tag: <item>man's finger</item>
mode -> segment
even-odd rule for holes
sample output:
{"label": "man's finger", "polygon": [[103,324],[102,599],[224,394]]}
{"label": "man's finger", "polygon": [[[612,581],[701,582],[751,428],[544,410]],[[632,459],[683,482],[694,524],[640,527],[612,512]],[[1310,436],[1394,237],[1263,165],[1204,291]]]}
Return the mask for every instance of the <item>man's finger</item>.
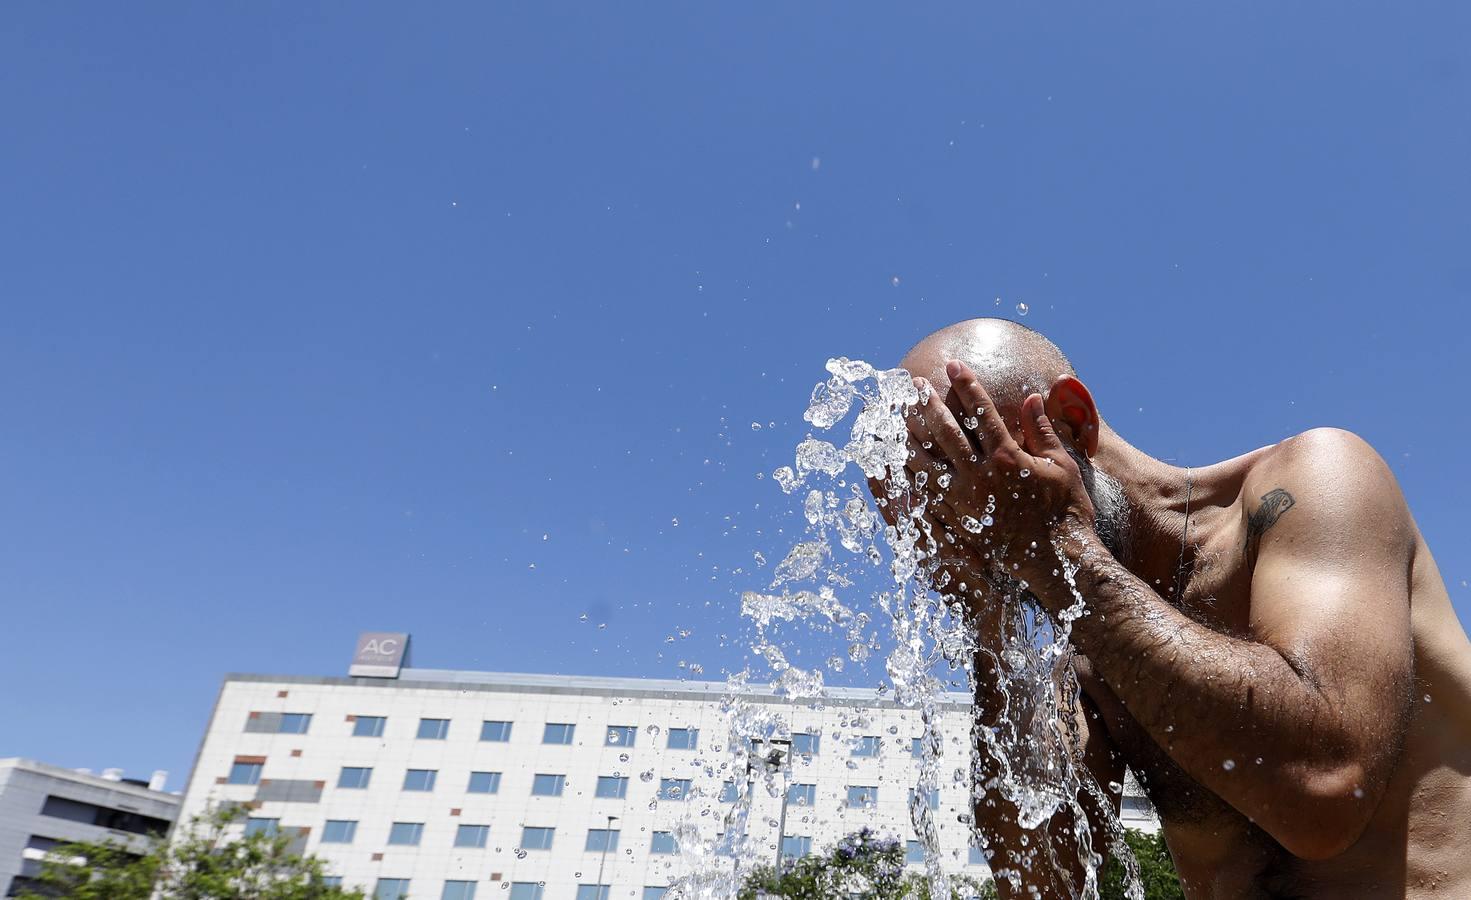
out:
{"label": "man's finger", "polygon": [[[976,454],[974,448],[951,412],[940,399],[934,389],[926,390],[927,385],[919,388],[924,399],[919,406],[930,434],[942,453],[951,460],[957,462],[966,461]],[[923,382],[922,378],[916,381]]]}
{"label": "man's finger", "polygon": [[949,469],[949,465],[944,461],[936,457],[933,450],[928,450],[918,443],[912,441],[909,447],[911,455],[905,467],[913,473],[925,472],[927,485],[935,480],[939,474]]}
{"label": "man's finger", "polygon": [[953,389],[965,411],[966,417],[975,416],[978,420],[983,454],[989,456],[1002,449],[1015,449],[1016,445],[988,393],[970,368],[958,360],[950,360],[945,367]]}
{"label": "man's finger", "polygon": [[1065,455],[1066,451],[1062,443],[1045,412],[1045,403],[1040,394],[1031,394],[1023,403],[1021,418],[1028,449],[1033,455],[1056,457],[1058,453]]}

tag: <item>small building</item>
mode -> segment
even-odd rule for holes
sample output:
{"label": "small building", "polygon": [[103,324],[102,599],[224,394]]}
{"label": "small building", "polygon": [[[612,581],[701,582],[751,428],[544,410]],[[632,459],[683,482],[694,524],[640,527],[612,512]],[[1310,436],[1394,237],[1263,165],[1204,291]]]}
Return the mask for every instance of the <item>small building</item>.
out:
{"label": "small building", "polygon": [[177,817],[182,798],[163,791],[166,773],[158,772],[148,781],[124,778],[120,770],[108,769],[97,775],[18,758],[0,759],[0,885],[6,897],[16,896],[39,869],[46,853],[61,843],[110,841],[145,851],[150,838],[166,834]]}

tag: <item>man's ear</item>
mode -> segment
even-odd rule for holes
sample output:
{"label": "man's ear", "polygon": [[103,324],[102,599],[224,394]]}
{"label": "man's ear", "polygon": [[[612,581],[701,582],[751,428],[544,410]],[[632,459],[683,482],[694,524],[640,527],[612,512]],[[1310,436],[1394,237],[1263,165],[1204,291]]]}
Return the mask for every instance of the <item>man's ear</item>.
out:
{"label": "man's ear", "polygon": [[1093,457],[1097,452],[1101,420],[1090,392],[1080,380],[1070,375],[1062,375],[1054,382],[1045,400],[1045,410],[1060,438],[1071,443],[1088,457]]}

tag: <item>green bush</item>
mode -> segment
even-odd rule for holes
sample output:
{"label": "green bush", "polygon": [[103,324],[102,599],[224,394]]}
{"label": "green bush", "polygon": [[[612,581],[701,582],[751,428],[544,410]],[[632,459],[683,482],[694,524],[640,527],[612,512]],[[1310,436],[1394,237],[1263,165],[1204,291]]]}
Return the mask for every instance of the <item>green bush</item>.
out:
{"label": "green bush", "polygon": [[70,900],[362,900],[362,892],[328,885],[321,860],[290,853],[291,837],[261,833],[232,838],[227,831],[247,813],[239,807],[218,808],[191,821],[185,832],[174,839],[155,837],[142,855],[116,842],[64,844],[52,849],[47,855],[37,876],[17,895],[24,900],[63,898]]}

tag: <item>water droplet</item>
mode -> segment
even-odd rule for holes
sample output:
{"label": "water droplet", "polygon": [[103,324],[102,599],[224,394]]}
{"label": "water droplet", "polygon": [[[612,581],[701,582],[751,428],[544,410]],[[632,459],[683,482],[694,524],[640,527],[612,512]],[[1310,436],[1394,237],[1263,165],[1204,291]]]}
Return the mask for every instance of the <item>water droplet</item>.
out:
{"label": "water droplet", "polygon": [[1020,477],[1025,478],[1029,477],[1031,473],[1030,470],[1026,468],[1022,468],[1019,473]]}
{"label": "water droplet", "polygon": [[1029,306],[1024,302],[1019,302],[1016,307],[1016,311],[1019,316],[1025,317],[1029,311]]}
{"label": "water droplet", "polygon": [[1222,768],[1226,771],[1230,771],[1234,769],[1236,764],[1235,764],[1234,760],[1227,759],[1222,762]]}
{"label": "water droplet", "polygon": [[1424,702],[1428,703],[1432,702],[1432,698],[1430,694],[1424,694]]}
{"label": "water droplet", "polygon": [[671,519],[672,526],[677,527],[679,526],[679,521],[677,517]]}
{"label": "water droplet", "polygon": [[898,287],[900,284],[900,277],[896,275],[891,278],[891,285],[894,287]]}
{"label": "water droplet", "polygon": [[760,431],[762,427],[760,423],[752,421],[750,427],[753,432]]}

